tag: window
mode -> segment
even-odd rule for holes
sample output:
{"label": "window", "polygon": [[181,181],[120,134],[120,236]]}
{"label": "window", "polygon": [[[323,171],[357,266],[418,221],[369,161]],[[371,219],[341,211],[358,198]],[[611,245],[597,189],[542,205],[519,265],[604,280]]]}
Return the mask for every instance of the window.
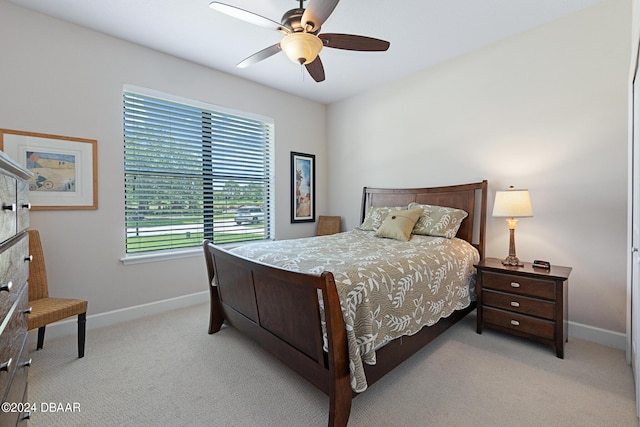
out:
{"label": "window", "polygon": [[208,239],[217,244],[271,239],[272,171],[273,122],[241,114],[179,103],[128,91],[124,91],[124,146],[126,254],[136,254],[201,246],[203,239]]}

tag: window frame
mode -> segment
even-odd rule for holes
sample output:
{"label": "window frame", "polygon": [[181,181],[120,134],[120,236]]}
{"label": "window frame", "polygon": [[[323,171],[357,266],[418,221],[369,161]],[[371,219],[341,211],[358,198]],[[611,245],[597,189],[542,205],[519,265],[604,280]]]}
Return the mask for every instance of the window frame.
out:
{"label": "window frame", "polygon": [[[264,239],[252,239],[219,244],[223,246],[236,246],[246,243],[273,240],[275,232],[274,227],[275,192],[274,194],[275,178],[274,156],[275,148],[275,124],[272,118],[256,114],[231,109],[172,95],[149,89],[131,85],[124,85],[122,93],[123,122],[122,126],[123,144],[123,164],[124,194],[126,199],[127,176],[128,172],[126,163],[125,124],[125,98],[127,94],[133,94],[173,104],[179,104],[189,108],[200,109],[209,113],[234,116],[253,121],[259,121],[268,126],[266,141],[267,146],[264,150],[265,166],[264,181],[266,185],[262,207],[264,214]],[[154,261],[187,257],[201,255],[201,245],[141,251],[127,251],[128,238],[127,233],[127,225],[128,221],[127,204],[125,199],[123,216],[124,220],[123,229],[125,233],[124,250],[125,254],[120,260],[125,264]],[[207,232],[214,233],[212,223],[215,213],[216,202],[212,200],[209,206],[206,205],[207,201],[203,191],[202,199],[203,207],[202,213],[203,217],[201,224],[204,229],[204,238],[210,240],[213,236],[207,236]],[[208,174],[207,179],[213,181],[221,178],[215,174]],[[209,220],[211,221],[207,226],[207,208],[211,211]],[[203,176],[206,170],[204,159],[202,165]],[[216,144],[211,139],[209,143]]]}

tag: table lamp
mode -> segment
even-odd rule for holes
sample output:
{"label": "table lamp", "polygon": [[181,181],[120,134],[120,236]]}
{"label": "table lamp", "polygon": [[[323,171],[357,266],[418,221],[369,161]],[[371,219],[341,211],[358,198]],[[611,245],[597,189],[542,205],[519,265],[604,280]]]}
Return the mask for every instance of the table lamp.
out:
{"label": "table lamp", "polygon": [[501,190],[496,193],[492,216],[506,218],[510,232],[509,254],[501,263],[508,266],[524,266],[516,256],[515,239],[515,229],[519,218],[533,216],[529,193],[528,190],[516,189],[511,185],[508,190]]}

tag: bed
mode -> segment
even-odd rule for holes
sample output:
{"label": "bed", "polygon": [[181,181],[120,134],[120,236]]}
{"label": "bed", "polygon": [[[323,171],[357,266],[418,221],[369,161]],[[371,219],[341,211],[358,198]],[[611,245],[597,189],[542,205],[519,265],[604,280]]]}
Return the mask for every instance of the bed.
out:
{"label": "bed", "polygon": [[[228,251],[205,240],[204,247],[211,301],[209,334],[217,333],[225,322],[253,339],[288,366],[329,396],[329,426],[346,426],[349,416],[352,399],[446,330],[475,308],[474,287],[475,277],[473,265],[484,255],[486,216],[487,181],[440,187],[403,189],[363,188],[361,208],[361,225],[355,229],[335,235],[246,245]],[[409,236],[387,236],[388,224],[413,218],[410,227],[427,216],[425,212],[435,207],[446,207],[453,212],[465,211],[454,228],[448,227],[445,233],[420,233],[417,224]],[[422,246],[438,249],[419,256]]]}

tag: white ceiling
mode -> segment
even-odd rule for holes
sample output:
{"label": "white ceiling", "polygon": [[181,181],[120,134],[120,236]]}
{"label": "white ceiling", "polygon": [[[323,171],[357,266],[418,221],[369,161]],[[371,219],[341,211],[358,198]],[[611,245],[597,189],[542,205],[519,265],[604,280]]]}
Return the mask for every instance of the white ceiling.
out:
{"label": "white ceiling", "polygon": [[[363,35],[388,40],[392,44],[387,52],[355,52],[325,48],[320,55],[325,68],[326,81],[318,83],[281,53],[244,69],[236,69],[236,64],[257,51],[279,42],[282,34],[243,22],[210,9],[208,0],[9,0],[15,4],[110,35],[275,88],[323,103],[332,103],[364,90],[410,74],[585,8],[604,0],[407,0],[403,1],[379,0],[353,0],[340,2],[320,31]],[[278,22],[284,12],[300,6],[297,0],[223,0],[228,4],[248,10]]]}

